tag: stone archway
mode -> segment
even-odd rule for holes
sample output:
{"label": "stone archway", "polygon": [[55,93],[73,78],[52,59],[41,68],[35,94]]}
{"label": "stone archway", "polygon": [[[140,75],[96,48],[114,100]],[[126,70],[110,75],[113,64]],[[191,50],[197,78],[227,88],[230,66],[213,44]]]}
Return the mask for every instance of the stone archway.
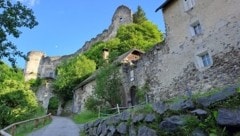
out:
{"label": "stone archway", "polygon": [[136,86],[132,86],[130,89],[130,97],[131,101],[130,102],[132,106],[136,105],[138,103],[137,100],[136,94],[137,92],[137,87]]}

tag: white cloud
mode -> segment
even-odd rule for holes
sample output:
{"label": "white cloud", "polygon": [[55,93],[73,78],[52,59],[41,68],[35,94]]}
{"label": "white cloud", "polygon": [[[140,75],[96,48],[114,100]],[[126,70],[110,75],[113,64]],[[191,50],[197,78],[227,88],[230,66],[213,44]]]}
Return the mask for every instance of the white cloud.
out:
{"label": "white cloud", "polygon": [[28,6],[32,7],[36,5],[35,4],[39,3],[39,0],[16,0],[19,1],[27,5]]}

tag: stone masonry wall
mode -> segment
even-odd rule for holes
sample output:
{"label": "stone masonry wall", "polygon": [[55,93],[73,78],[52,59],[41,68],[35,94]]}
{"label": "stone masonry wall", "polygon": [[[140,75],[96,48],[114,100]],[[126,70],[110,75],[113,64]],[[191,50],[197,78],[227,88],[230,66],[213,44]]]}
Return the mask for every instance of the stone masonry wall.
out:
{"label": "stone masonry wall", "polygon": [[96,84],[96,82],[94,81],[92,81],[88,83],[79,88],[74,91],[73,109],[73,113],[78,113],[83,110],[85,109],[85,105],[84,104],[87,98],[91,95],[92,95],[92,93]]}
{"label": "stone masonry wall", "polygon": [[[172,50],[169,47],[167,40],[164,45],[157,45],[150,51],[143,55],[139,61],[135,63],[134,69],[134,82],[129,80],[125,82],[125,88],[128,93],[132,86],[140,87],[148,84],[150,88],[149,94],[153,95],[155,100],[167,99],[177,95],[183,95],[187,88],[198,91],[206,91],[213,87],[220,87],[233,84],[239,81],[240,65],[239,66],[240,34],[240,18],[239,14],[226,17],[225,19],[219,19],[219,21],[210,28],[209,33],[203,34],[208,36],[193,37],[192,39],[186,39],[182,45],[177,48],[179,49]],[[213,64],[206,68],[200,67],[199,60],[199,55],[208,52],[212,59]],[[130,79],[130,71],[126,71],[126,79]]]}

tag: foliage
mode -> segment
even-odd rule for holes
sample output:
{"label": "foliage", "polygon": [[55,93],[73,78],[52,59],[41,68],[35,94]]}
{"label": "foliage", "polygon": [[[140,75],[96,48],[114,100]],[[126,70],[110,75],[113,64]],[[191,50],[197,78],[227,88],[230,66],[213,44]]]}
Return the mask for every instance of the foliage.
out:
{"label": "foliage", "polygon": [[103,65],[104,63],[102,51],[106,46],[106,43],[102,42],[97,42],[99,43],[94,44],[92,48],[83,54],[86,56],[86,57],[92,60],[94,60],[97,66],[98,67]]}
{"label": "foliage", "polygon": [[95,71],[96,66],[95,62],[89,59],[83,55],[79,55],[77,56],[67,60],[58,66],[57,71],[57,77],[53,84],[54,84],[54,91],[59,97],[65,99],[63,100],[68,100],[72,98],[72,90],[76,85],[82,81],[87,77],[94,71]]}
{"label": "foliage", "polygon": [[26,119],[30,116],[35,113],[38,107],[38,105],[36,101],[36,98],[33,92],[29,90],[12,90],[14,91],[10,91],[0,94],[0,112],[1,110],[0,120],[1,124],[0,125],[2,127],[10,124],[14,122]]}
{"label": "foliage", "polygon": [[98,72],[96,76],[96,86],[92,96],[88,97],[87,101],[86,101],[85,105],[88,110],[94,111],[96,112],[99,106],[105,108],[116,107],[117,104],[121,105],[122,93],[122,86],[119,73],[119,69],[116,65],[110,64],[112,65],[106,65],[98,70]]}
{"label": "foliage", "polygon": [[42,86],[43,81],[44,80],[38,77],[37,79],[31,79],[27,82],[29,83],[32,90],[36,92],[40,86],[41,84]]}
{"label": "foliage", "polygon": [[158,29],[156,25],[149,21],[146,21],[140,24],[130,24],[122,26],[118,29],[117,36],[117,38],[119,38],[121,42],[120,43],[118,46],[119,51],[121,52],[125,52],[129,50],[130,49],[135,48],[140,49],[146,51],[150,49],[152,47],[157,43],[162,41],[163,40],[163,36],[161,32]]}
{"label": "foliage", "polygon": [[102,100],[104,105],[106,106],[109,104],[110,107],[114,107],[118,104],[121,104],[122,92],[121,86],[122,87],[119,71],[119,69],[116,65],[112,64],[113,65],[108,65],[100,69],[96,77],[96,86],[95,91],[96,97],[100,100]]}
{"label": "foliage", "polygon": [[26,27],[31,29],[38,24],[38,23],[35,18],[32,10],[23,5],[18,1],[15,3],[11,1],[7,0],[0,0],[0,10],[1,8],[0,17],[0,26],[1,24],[0,31],[0,60],[4,59],[2,58],[7,58],[12,64],[14,67],[16,62],[15,57],[18,56],[22,57],[26,59],[26,57],[22,52],[18,51],[16,46],[10,41],[9,42],[8,36],[15,37],[13,38],[17,38],[20,36],[21,32],[18,28]]}
{"label": "foliage", "polygon": [[133,15],[134,21],[135,19],[134,23],[129,24],[120,26],[120,28],[118,29],[116,37],[109,40],[105,42],[99,42],[93,45],[89,50],[84,53],[88,58],[93,60],[97,63],[97,68],[102,67],[105,61],[102,58],[102,50],[106,47],[109,51],[109,61],[110,63],[114,61],[117,57],[133,48],[139,49],[144,51],[148,51],[151,48],[156,44],[163,41],[163,34],[159,31],[157,26],[151,22],[147,20],[147,19],[144,12],[141,7],[138,7],[138,11]]}
{"label": "foliage", "polygon": [[38,130],[51,123],[52,120],[48,119],[45,123],[39,123],[39,124],[37,128],[35,128],[35,124],[34,120],[33,122],[30,122],[20,126],[17,126],[16,130],[16,134],[14,135],[19,136],[24,136],[28,135],[33,132]]}
{"label": "foliage", "polygon": [[56,115],[58,107],[59,101],[58,97],[52,97],[51,99],[50,97],[48,108],[48,113],[52,113],[52,115]]}
{"label": "foliage", "polygon": [[143,105],[140,105],[142,106],[134,107],[132,110],[131,108],[131,112],[136,114],[143,113],[148,114],[149,113],[153,113],[153,109],[152,104],[147,104]]}
{"label": "foliage", "polygon": [[145,15],[145,13],[141,7],[139,5],[137,9],[137,10],[133,15],[133,23],[140,24],[144,22],[145,21],[147,21],[147,19]]}
{"label": "foliage", "polygon": [[96,96],[89,96],[86,101],[85,104],[86,109],[88,109],[90,111],[97,112],[98,110],[98,106],[101,105],[101,101],[96,98],[94,97]]}
{"label": "foliage", "polygon": [[87,111],[82,111],[81,113],[74,116],[73,119],[75,122],[81,124],[89,122],[97,119],[98,118],[98,114],[95,112],[90,111],[86,110]]}
{"label": "foliage", "polygon": [[11,68],[7,65],[0,61],[0,87],[2,83],[6,80],[11,80],[9,79],[19,81],[24,81],[24,79],[23,74],[21,69],[13,69]]}
{"label": "foliage", "polygon": [[36,99],[35,95],[30,89],[30,85],[24,82],[23,74],[21,70],[17,69],[10,68],[10,67],[3,63],[1,63],[0,66],[0,118],[0,127],[2,127],[10,124],[14,122],[26,119],[30,117],[36,113],[38,108],[37,100]]}
{"label": "foliage", "polygon": [[138,99],[138,103],[142,103],[146,101],[146,97],[148,90],[149,92],[149,87],[146,83],[143,87],[137,89],[136,96],[137,101]]}

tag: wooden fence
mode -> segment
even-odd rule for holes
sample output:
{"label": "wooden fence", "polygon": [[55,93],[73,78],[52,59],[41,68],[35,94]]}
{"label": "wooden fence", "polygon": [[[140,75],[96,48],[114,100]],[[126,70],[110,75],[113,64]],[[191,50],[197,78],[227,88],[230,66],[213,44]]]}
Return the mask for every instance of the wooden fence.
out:
{"label": "wooden fence", "polygon": [[98,118],[106,116],[109,116],[118,114],[122,113],[120,112],[127,109],[133,109],[139,107],[141,107],[147,104],[148,104],[148,102],[144,102],[142,103],[141,103],[137,105],[125,107],[119,107],[118,103],[116,106],[116,107],[108,109],[108,111],[115,111],[115,112],[111,114],[103,113],[100,107],[98,107]]}
{"label": "wooden fence", "polygon": [[27,123],[32,122],[33,122],[34,129],[35,128],[36,128],[41,124],[45,125],[44,124],[48,121],[46,120],[50,120],[52,119],[51,117],[51,113],[49,114],[44,116],[31,119],[15,123],[12,124],[6,127],[1,130],[0,131],[0,136],[14,136],[16,133],[17,126],[18,127]]}

